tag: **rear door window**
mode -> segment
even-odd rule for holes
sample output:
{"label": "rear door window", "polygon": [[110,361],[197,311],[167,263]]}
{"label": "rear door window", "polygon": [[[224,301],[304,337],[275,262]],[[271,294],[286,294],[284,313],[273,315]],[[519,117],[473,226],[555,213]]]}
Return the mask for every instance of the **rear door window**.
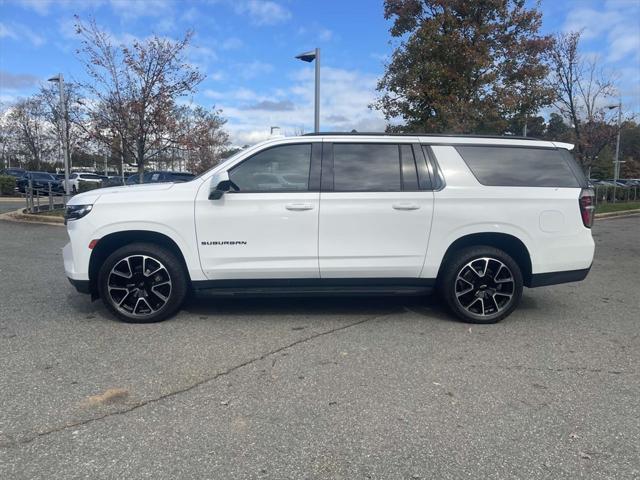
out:
{"label": "rear door window", "polygon": [[390,191],[394,192],[401,191],[401,167],[399,146],[395,144],[349,143],[333,143],[334,191],[376,191],[381,192]]}
{"label": "rear door window", "polygon": [[580,184],[566,158],[558,149],[515,147],[481,146],[456,146],[456,149],[479,182],[487,186],[557,187],[580,187]]}

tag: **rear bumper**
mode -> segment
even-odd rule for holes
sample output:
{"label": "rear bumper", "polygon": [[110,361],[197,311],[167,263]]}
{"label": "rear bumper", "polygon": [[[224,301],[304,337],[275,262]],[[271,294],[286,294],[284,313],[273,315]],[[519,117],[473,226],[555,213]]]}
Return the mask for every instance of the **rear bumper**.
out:
{"label": "rear bumper", "polygon": [[532,288],[551,285],[581,281],[585,279],[589,272],[591,267],[585,269],[543,273],[533,274],[530,280],[526,286]]}
{"label": "rear bumper", "polygon": [[67,277],[72,286],[74,286],[79,293],[87,294],[91,293],[89,280],[78,280]]}

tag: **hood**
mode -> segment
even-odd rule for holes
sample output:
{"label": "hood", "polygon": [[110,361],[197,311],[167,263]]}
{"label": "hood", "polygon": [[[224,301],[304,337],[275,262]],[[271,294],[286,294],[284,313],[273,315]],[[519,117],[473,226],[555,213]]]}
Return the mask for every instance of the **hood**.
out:
{"label": "hood", "polygon": [[126,192],[127,193],[145,192],[148,191],[159,191],[168,190],[174,186],[174,183],[150,183],[146,184],[140,184],[121,186],[103,188],[98,190],[101,195],[106,194],[114,194]]}
{"label": "hood", "polygon": [[68,204],[73,205],[94,204],[98,199],[100,197],[104,195],[123,194],[142,192],[162,191],[171,189],[174,185],[174,183],[151,183],[149,184],[141,184],[125,186],[112,187],[96,189],[75,195],[69,200]]}

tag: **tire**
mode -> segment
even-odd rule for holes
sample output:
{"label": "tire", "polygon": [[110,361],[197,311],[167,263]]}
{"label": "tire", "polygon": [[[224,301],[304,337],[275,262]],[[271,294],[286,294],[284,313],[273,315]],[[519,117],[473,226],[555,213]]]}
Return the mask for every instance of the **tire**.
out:
{"label": "tire", "polygon": [[72,194],[77,194],[77,189],[75,185],[72,185]]}
{"label": "tire", "polygon": [[99,271],[97,283],[100,296],[106,308],[119,319],[128,323],[146,323],[159,322],[167,319],[176,313],[184,302],[188,289],[188,279],[183,265],[171,251],[158,245],[146,243],[134,243],[122,247],[111,254],[103,263]]}
{"label": "tire", "polygon": [[440,279],[440,291],[447,305],[456,316],[467,323],[484,324],[496,323],[510,315],[519,303],[522,295],[523,285],[522,273],[518,265],[505,251],[489,246],[475,246],[464,248],[449,255]]}

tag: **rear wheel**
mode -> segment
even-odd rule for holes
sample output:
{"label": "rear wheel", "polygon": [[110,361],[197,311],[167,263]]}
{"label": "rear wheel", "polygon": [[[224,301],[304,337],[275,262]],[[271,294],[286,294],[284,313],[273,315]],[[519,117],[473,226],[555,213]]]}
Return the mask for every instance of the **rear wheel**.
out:
{"label": "rear wheel", "polygon": [[451,254],[445,266],[440,285],[443,296],[450,309],[461,319],[466,322],[484,324],[495,323],[507,317],[517,306],[521,298],[523,287],[522,273],[517,263],[505,252],[496,248],[487,246],[478,246],[465,248]]}
{"label": "rear wheel", "polygon": [[130,323],[148,323],[162,321],[176,313],[184,301],[188,289],[186,274],[182,265],[173,253],[162,247],[152,244],[138,243],[124,246],[112,253],[105,261],[99,271],[98,280],[99,293],[107,309],[120,319]]}

